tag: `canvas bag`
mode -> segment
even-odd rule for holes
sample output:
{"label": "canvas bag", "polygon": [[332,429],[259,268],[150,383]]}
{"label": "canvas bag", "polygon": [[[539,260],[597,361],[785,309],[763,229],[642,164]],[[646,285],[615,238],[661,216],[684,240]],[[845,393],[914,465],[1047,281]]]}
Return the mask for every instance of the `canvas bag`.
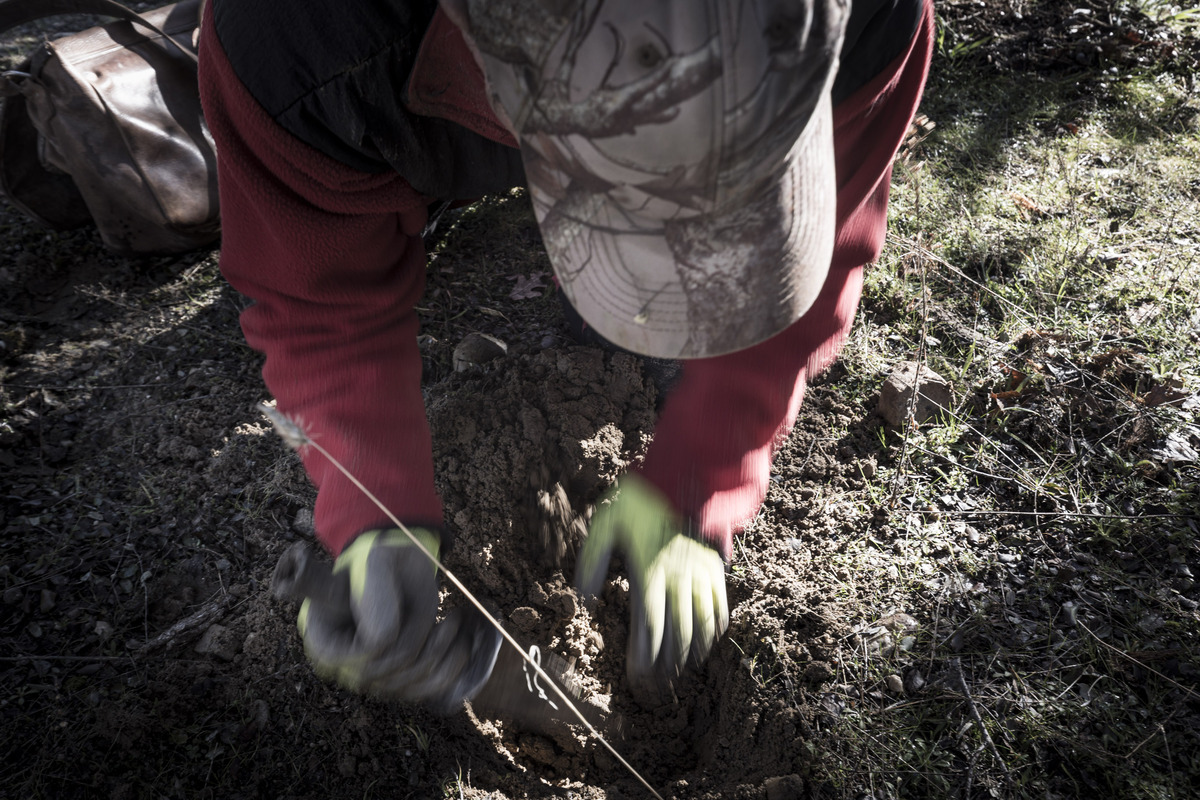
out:
{"label": "canvas bag", "polygon": [[20,209],[49,228],[64,230],[94,222],[107,247],[125,254],[182,252],[213,243],[220,235],[215,146],[203,120],[199,95],[194,34],[198,27],[201,0],[187,0],[140,15],[111,0],[0,0],[0,33],[38,19],[71,12],[116,16],[118,20],[42,44],[17,68],[0,74],[0,190]]}

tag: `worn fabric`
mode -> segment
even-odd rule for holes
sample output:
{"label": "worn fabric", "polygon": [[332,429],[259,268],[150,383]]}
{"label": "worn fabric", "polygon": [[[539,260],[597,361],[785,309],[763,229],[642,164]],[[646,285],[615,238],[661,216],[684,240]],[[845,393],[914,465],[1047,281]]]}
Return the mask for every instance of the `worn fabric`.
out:
{"label": "worn fabric", "polygon": [[[419,41],[407,85],[394,69],[388,91],[374,96],[369,118],[318,119],[331,111],[354,113],[345,102],[296,104],[316,87],[335,82],[359,61],[313,74],[314,49],[346,44],[343,31],[328,39],[325,33],[353,19],[336,0],[283,4],[254,0],[214,0],[201,30],[201,93],[207,120],[216,141],[223,222],[221,269],[233,286],[256,301],[240,318],[248,344],[266,354],[263,376],[281,411],[297,420],[406,523],[441,528],[442,508],[434,486],[431,439],[421,394],[415,306],[424,288],[425,253],[420,238],[429,201],[446,195],[466,197],[480,185],[511,185],[511,175],[485,146],[479,159],[448,156],[457,166],[425,185],[412,168],[439,151],[388,149],[382,134],[392,125],[432,119],[402,107],[406,99],[465,133],[503,148],[502,129],[483,99],[482,77],[455,31],[441,27],[435,11],[426,30],[444,38],[441,46],[424,52]],[[839,222],[831,274],[813,309],[779,337],[730,358],[692,361],[663,411],[644,473],[694,525],[697,534],[728,555],[730,535],[754,515],[765,493],[774,441],[792,427],[806,380],[832,361],[850,325],[861,286],[861,265],[875,258],[882,243],[890,165],[919,97],[931,41],[928,8],[915,44],[834,110]],[[382,514],[326,460],[310,448],[301,455],[318,492],[314,516],[319,537],[335,555],[361,531],[388,525]],[[286,8],[286,23],[309,32],[282,50],[265,31],[273,17],[241,17],[242,9]],[[914,2],[869,1],[854,6],[874,12],[858,32],[883,30],[889,6],[897,20]],[[308,83],[308,93],[279,90],[279,101],[262,88],[274,81]],[[888,41],[899,50],[912,38],[899,24]],[[232,65],[227,46],[242,67],[257,59],[261,72],[242,74]],[[455,52],[461,69],[446,70],[446,55]],[[253,21],[259,33],[240,31]],[[438,97],[463,98],[439,104]]]}
{"label": "worn fabric", "polygon": [[[420,193],[440,198],[476,197],[522,184],[524,172],[514,141],[496,121],[485,96],[481,76],[457,28],[438,10],[436,0],[372,0],[368,2],[337,0],[216,0],[212,3],[214,32],[238,81],[269,118],[302,142],[346,165],[369,173],[398,172]],[[424,62],[419,81],[410,87],[409,79],[418,60]]]}
{"label": "worn fabric", "polygon": [[[462,44],[461,34],[437,8],[437,0],[375,0],[348,3],[344,0],[213,0],[214,32],[239,82],[272,120],[293,136],[334,159],[366,172],[397,171],[422,193],[440,197],[475,197],[524,182],[519,152],[503,146],[515,144],[504,131],[491,129],[493,118],[481,85],[470,78],[478,70]],[[922,0],[853,0],[840,67],[832,91],[835,106],[881,71],[907,46],[921,16]],[[416,63],[423,62],[420,80],[409,82]]]}
{"label": "worn fabric", "polygon": [[728,559],[732,552],[732,537],[753,518],[766,496],[774,450],[794,425],[808,382],[831,365],[847,338],[861,295],[864,265],[878,258],[884,242],[892,163],[919,104],[933,47],[933,14],[930,6],[908,50],[834,110],[838,195],[838,218],[835,248],[829,274],[813,307],[784,332],[754,347],[730,355],[684,362],[682,377],[665,404],[641,473],[670,499],[674,506],[693,521],[693,534],[717,548]]}

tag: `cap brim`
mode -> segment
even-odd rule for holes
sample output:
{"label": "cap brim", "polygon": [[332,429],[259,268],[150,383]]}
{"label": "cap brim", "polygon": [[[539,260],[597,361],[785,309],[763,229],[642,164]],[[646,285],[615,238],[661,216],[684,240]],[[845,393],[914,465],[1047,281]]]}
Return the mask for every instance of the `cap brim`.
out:
{"label": "cap brim", "polygon": [[757,188],[709,213],[665,221],[659,216],[639,217],[626,198],[588,189],[573,196],[553,192],[561,180],[538,181],[549,168],[544,155],[558,143],[525,144],[530,190],[549,255],[563,291],[587,324],[609,341],[636,353],[670,359],[710,357],[744,349],[775,335],[799,319],[813,303],[824,282],[832,256],[836,219],[836,182],[830,98],[826,92],[817,103],[807,124],[777,169],[765,169]]}

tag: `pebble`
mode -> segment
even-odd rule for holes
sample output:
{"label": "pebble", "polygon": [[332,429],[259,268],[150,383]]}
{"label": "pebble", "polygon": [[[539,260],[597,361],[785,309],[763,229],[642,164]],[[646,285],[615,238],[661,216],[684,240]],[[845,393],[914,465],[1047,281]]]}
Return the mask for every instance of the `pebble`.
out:
{"label": "pebble", "polygon": [[215,623],[209,627],[201,636],[194,648],[195,652],[204,655],[213,655],[225,661],[232,661],[236,656],[239,648],[239,644],[230,633],[226,627]]}
{"label": "pebble", "polygon": [[292,529],[298,533],[308,535],[315,535],[315,529],[313,511],[306,507],[298,510],[295,515],[292,522]]}
{"label": "pebble", "polygon": [[483,364],[507,355],[508,345],[495,337],[480,333],[472,333],[467,336],[455,347],[452,357],[453,368],[457,372],[463,372],[477,365]]}
{"label": "pebble", "polygon": [[904,426],[912,397],[916,395],[912,410],[915,421],[921,423],[944,414],[952,407],[952,395],[950,383],[928,367],[909,361],[899,363],[881,387],[877,410],[878,415],[894,427],[900,428]]}
{"label": "pebble", "polygon": [[903,681],[899,675],[891,674],[884,679],[888,691],[894,694],[904,694],[904,686]]}
{"label": "pebble", "polygon": [[794,774],[770,778],[764,781],[763,786],[767,800],[799,800],[806,795],[804,780],[798,775]]}
{"label": "pebble", "polygon": [[534,609],[530,607],[520,607],[512,611],[509,616],[509,621],[513,627],[522,632],[528,632],[532,630],[540,620],[540,614]]}

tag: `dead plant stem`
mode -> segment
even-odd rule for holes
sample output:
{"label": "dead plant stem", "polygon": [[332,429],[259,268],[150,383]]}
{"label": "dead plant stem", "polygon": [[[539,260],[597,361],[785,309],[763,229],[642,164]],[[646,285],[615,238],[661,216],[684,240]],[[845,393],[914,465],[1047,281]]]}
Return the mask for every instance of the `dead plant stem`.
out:
{"label": "dead plant stem", "polygon": [[1002,758],[986,727],[968,686],[962,668],[959,657],[954,657],[949,660],[950,673],[957,689],[962,695],[967,705],[969,711],[980,731],[982,738],[1006,776],[1010,775],[1007,765]]}
{"label": "dead plant stem", "polygon": [[1155,675],[1196,700],[1200,700],[1200,694],[1182,685],[1160,672],[1152,668],[1118,648],[1104,641],[1080,621],[1076,624],[1103,647],[1134,664],[1142,669]]}
{"label": "dead plant stem", "polygon": [[[904,419],[904,435],[901,453],[896,470],[893,474],[892,489],[889,505],[895,508],[900,483],[903,476],[908,457],[911,433],[916,424],[913,417],[920,390],[921,373],[927,356],[927,334],[929,317],[926,281],[926,263],[922,248],[915,251],[917,264],[920,271],[921,289],[922,321],[912,391],[908,399]],[[920,233],[915,241],[920,242]]]}

